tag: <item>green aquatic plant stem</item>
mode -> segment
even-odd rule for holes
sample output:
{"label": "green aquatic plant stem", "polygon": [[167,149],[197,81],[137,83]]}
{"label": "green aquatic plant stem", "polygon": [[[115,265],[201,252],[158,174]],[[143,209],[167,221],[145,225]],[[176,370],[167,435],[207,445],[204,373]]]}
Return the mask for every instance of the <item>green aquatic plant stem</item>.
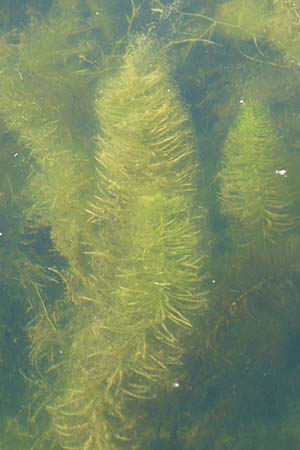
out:
{"label": "green aquatic plant stem", "polygon": [[220,203],[221,211],[229,220],[229,229],[232,237],[238,245],[254,246],[273,241],[296,227],[296,221],[292,211],[294,195],[289,179],[289,172],[282,143],[273,125],[266,108],[257,101],[247,101],[241,105],[236,125],[230,131],[224,148],[223,167],[220,173]]}
{"label": "green aquatic plant stem", "polygon": [[184,338],[191,332],[194,315],[206,309],[205,297],[201,288],[205,255],[202,245],[203,234],[202,223],[203,213],[197,201],[197,186],[195,178],[198,172],[193,139],[188,117],[169,78],[166,61],[156,50],[155,44],[146,37],[139,37],[126,54],[119,75],[110,79],[101,87],[97,101],[97,109],[101,130],[97,157],[98,187],[88,208],[90,218],[97,231],[89,240],[90,272],[86,278],[86,290],[77,293],[78,309],[73,331],[74,339],[62,376],[61,392],[48,407],[53,420],[53,430],[62,448],[67,449],[77,445],[80,449],[109,450],[126,447],[131,448],[134,442],[142,442],[142,435],[134,438],[139,405],[157,395],[158,391],[168,384],[174,370],[179,369],[184,348]]}

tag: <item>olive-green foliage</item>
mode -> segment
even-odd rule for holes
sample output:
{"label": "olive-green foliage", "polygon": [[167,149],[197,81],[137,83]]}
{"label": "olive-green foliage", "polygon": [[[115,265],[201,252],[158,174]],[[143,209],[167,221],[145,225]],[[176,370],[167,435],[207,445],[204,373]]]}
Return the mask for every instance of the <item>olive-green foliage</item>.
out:
{"label": "olive-green foliage", "polygon": [[264,36],[265,30],[265,22],[267,17],[268,17],[271,0],[231,0],[221,4],[217,10],[216,15],[216,20],[222,22],[218,28],[223,33],[232,39],[245,40],[258,39]]}
{"label": "olive-green foliage", "polygon": [[[44,267],[51,259],[46,257],[47,245],[43,246],[43,256],[41,256],[39,247],[38,236],[33,236],[24,216],[24,211],[28,206],[28,201],[24,201],[23,188],[30,170],[29,151],[17,142],[16,136],[6,132],[3,123],[1,123],[0,146],[0,226],[1,233],[0,248],[0,371],[1,382],[0,395],[1,400],[0,415],[0,448],[25,448],[25,439],[29,443],[30,433],[23,430],[24,426],[18,427],[13,417],[18,413],[27,396],[27,384],[22,374],[28,369],[28,353],[30,344],[25,333],[26,326],[29,318],[27,309],[34,304],[40,304],[37,294],[38,286],[49,283],[49,277],[45,275]],[[21,431],[22,427],[23,439],[19,446],[17,433]]]}
{"label": "olive-green foliage", "polygon": [[299,65],[300,40],[299,31],[300,4],[299,0],[287,1],[274,1],[274,8],[267,21],[266,28],[266,38],[270,41],[271,45],[282,53],[285,62],[290,65]]}
{"label": "olive-green foliage", "polygon": [[[23,215],[29,218],[32,229],[21,230],[25,235],[20,247],[15,250],[2,229],[8,254],[3,255],[2,262],[6,272],[12,273],[11,282],[15,276],[25,287],[24,301],[20,306],[23,311],[27,300],[30,315],[23,319],[22,326],[31,318],[31,322],[27,327],[32,346],[29,357],[38,370],[53,368],[58,362],[67,341],[64,331],[66,324],[72,315],[64,304],[69,314],[64,316],[56,305],[51,311],[42,290],[42,285],[48,285],[49,279],[34,271],[33,239],[28,235],[29,231],[39,235],[41,229],[49,228],[57,251],[66,259],[70,267],[69,278],[76,273],[78,279],[82,274],[84,265],[80,247],[87,220],[82,204],[93,178],[93,164],[89,161],[88,146],[91,154],[93,148],[88,132],[82,132],[93,124],[92,109],[93,87],[91,81],[98,76],[89,71],[88,53],[96,47],[87,40],[87,28],[78,12],[61,9],[54,5],[45,18],[32,14],[28,28],[19,34],[15,33],[1,37],[1,70],[0,93],[5,136],[13,136],[18,146],[12,142],[2,147],[6,161],[2,157],[1,174],[1,202],[11,203],[12,217],[16,218],[16,200],[18,192],[26,182],[26,201],[23,206]],[[15,229],[10,226],[7,233],[13,243],[20,243]],[[9,211],[2,208],[2,226],[8,222]],[[31,402],[33,418],[39,408],[33,395]],[[24,227],[25,217],[19,218],[18,227]],[[40,383],[42,394],[48,394],[44,383]],[[52,260],[45,266],[50,267],[56,262]],[[10,170],[15,165],[19,170]],[[20,189],[20,179],[23,183]]]}
{"label": "olive-green foliage", "polygon": [[279,51],[282,56],[279,58],[278,63],[284,62],[288,65],[299,65],[299,59],[300,42],[299,33],[299,23],[300,5],[298,0],[295,1],[247,0],[240,1],[236,0],[232,0],[223,3],[217,8],[216,17],[218,31],[233,40],[246,41],[253,40],[257,46],[259,58],[264,60],[266,55],[258,47],[263,43],[267,41],[270,47]]}
{"label": "olive-green foliage", "polygon": [[[42,5],[29,13],[18,29],[3,36],[25,14],[22,7],[14,12],[12,6],[25,1],[1,1],[0,84],[1,113],[5,126],[0,129],[0,228],[1,290],[0,295],[1,395],[3,415],[13,414],[23,401],[25,378],[32,390],[29,400],[30,427],[24,427],[28,409],[15,420],[9,418],[1,424],[0,448],[27,449],[36,437],[33,449],[88,449],[145,448],[152,449],[239,450],[296,448],[299,441],[297,408],[291,409],[290,400],[298,397],[299,273],[297,231],[277,240],[295,226],[291,211],[300,211],[288,186],[293,181],[298,187],[298,73],[294,66],[298,64],[298,1],[143,0],[28,0],[27,5]],[[102,76],[114,72],[126,43],[136,25],[153,29],[164,46],[174,48],[172,74],[178,75],[181,92],[191,107],[206,177],[196,182],[198,171],[189,121],[170,79],[165,59],[157,54],[159,49],[143,37],[126,52],[119,75],[104,82]],[[196,332],[192,315],[207,306],[200,288],[203,276],[203,224],[196,200],[198,184],[204,184],[199,197],[209,197],[211,221],[221,237],[210,263],[212,276],[208,311],[198,319]],[[232,246],[240,251],[219,255],[223,248],[224,224],[212,210],[217,182],[221,182],[221,209],[227,220]],[[30,319],[27,330],[32,346],[28,351],[33,370],[26,371],[23,336],[15,332],[26,323]],[[294,168],[287,166],[279,133],[293,152]],[[41,258],[55,284],[40,270],[34,250],[43,254],[51,248],[51,255]],[[229,128],[220,177],[215,177],[221,148]],[[97,112],[93,113],[96,82],[100,77]],[[266,108],[246,98],[255,98],[270,106],[274,125]],[[26,202],[22,204],[18,195],[26,183]],[[99,120],[101,130],[98,144],[93,140]],[[22,368],[22,374],[10,381],[12,370]],[[23,298],[28,299],[29,315],[19,316],[25,310]],[[232,125],[239,106],[241,110],[236,126]],[[171,389],[174,380],[180,381],[180,389]],[[9,402],[14,388],[19,398]],[[287,177],[274,173],[287,168]],[[272,241],[277,245],[260,245]]]}
{"label": "olive-green foliage", "polygon": [[[98,188],[89,207],[90,217],[97,230],[95,236],[89,239],[90,272],[86,279],[85,290],[75,293],[75,300],[80,306],[72,327],[73,341],[64,369],[59,394],[47,408],[53,418],[53,430],[63,449],[76,445],[80,448],[99,450],[118,448],[134,435],[138,404],[149,398],[153,398],[170,376],[172,366],[180,367],[184,335],[191,330],[192,310],[201,311],[207,306],[200,288],[203,275],[203,256],[200,245],[202,235],[200,213],[195,203],[196,188],[195,183],[196,165],[194,148],[188,118],[169,79],[165,59],[155,55],[157,49],[148,38],[141,37],[129,50],[125,56],[120,74],[106,82],[96,103],[101,126],[97,158],[98,176]],[[143,440],[140,434],[136,442]],[[137,403],[134,409],[129,405]]]}
{"label": "olive-green foliage", "polygon": [[[34,169],[30,181],[29,197],[34,200],[28,215],[30,219],[38,220],[41,225],[51,227],[52,238],[60,254],[68,261],[73,271],[79,278],[83,270],[83,258],[81,254],[81,241],[88,239],[85,235],[87,216],[81,204],[88,196],[93,183],[94,169],[92,158],[94,147],[90,131],[95,125],[92,110],[95,81],[103,70],[111,70],[104,56],[104,46],[114,46],[113,32],[109,37],[110,18],[103,1],[86,3],[81,1],[68,3],[56,0],[45,18],[31,13],[29,27],[19,35],[3,36],[2,43],[0,93],[2,112],[7,128],[19,133],[21,140],[32,152]],[[86,21],[85,16],[88,11],[93,18],[98,22]],[[122,33],[125,27],[120,27]]]}
{"label": "olive-green foliage", "polygon": [[224,149],[223,165],[220,175],[220,205],[222,213],[229,219],[231,236],[239,245],[256,246],[265,242],[272,242],[277,238],[295,227],[296,222],[292,213],[293,197],[292,189],[289,183],[287,163],[281,141],[274,128],[265,107],[255,101],[246,102],[242,105],[235,127],[230,130]]}
{"label": "olive-green foliage", "polygon": [[265,249],[243,252],[230,256],[223,256],[224,260],[213,258],[216,281],[215,288],[211,290],[208,329],[204,334],[200,328],[198,338],[194,336],[192,347],[196,353],[189,368],[189,381],[192,393],[187,392],[188,400],[182,400],[181,420],[179,424],[177,436],[181,443],[178,447],[188,449],[216,449],[247,448],[276,449],[287,448],[295,442],[294,430],[289,430],[286,424],[288,422],[286,401],[290,402],[299,388],[296,380],[298,375],[299,309],[299,237],[292,236],[265,252]]}
{"label": "olive-green foliage", "polygon": [[32,435],[27,429],[26,425],[20,423],[17,418],[7,417],[1,427],[0,450],[30,450],[32,447]]}
{"label": "olive-green foliage", "polygon": [[117,49],[120,42],[127,35],[128,27],[133,15],[135,15],[134,9],[139,6],[140,0],[133,2],[129,0],[54,0],[54,7],[68,15],[71,11],[73,15],[79,15],[84,18],[84,23],[87,31],[89,31],[89,36],[91,40],[90,45],[94,39],[97,41],[97,51],[91,59],[85,60],[90,64],[97,63],[101,63],[101,59],[106,54],[114,53]]}
{"label": "olive-green foliage", "polygon": [[82,121],[84,116],[87,128],[92,122],[91,114],[87,111],[93,90],[86,87],[91,85],[89,74],[84,68],[84,57],[92,47],[87,40],[86,29],[79,14],[61,10],[54,5],[46,19],[32,15],[29,28],[18,37],[7,36],[2,38],[2,50],[1,68],[2,72],[0,93],[3,117],[7,128],[14,131],[20,135],[21,142],[29,148],[32,154],[32,172],[29,196],[35,200],[28,213],[30,219],[37,217],[42,225],[51,227],[52,237],[56,243],[57,249],[77,271],[79,264],[79,230],[84,228],[85,219],[80,203],[82,196],[86,195],[93,173],[92,165],[88,161],[88,156],[83,154],[86,149],[88,138],[82,139],[83,133]]}

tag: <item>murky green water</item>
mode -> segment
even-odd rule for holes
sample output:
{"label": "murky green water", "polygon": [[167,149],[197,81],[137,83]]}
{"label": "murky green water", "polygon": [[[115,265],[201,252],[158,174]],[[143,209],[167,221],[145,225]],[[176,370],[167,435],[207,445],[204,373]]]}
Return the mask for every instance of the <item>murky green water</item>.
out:
{"label": "murky green water", "polygon": [[300,234],[299,225],[300,107],[300,2],[296,0],[112,0],[0,1],[0,262],[0,449],[7,450],[117,450],[121,449],[182,450],[300,450],[299,416],[300,374]]}

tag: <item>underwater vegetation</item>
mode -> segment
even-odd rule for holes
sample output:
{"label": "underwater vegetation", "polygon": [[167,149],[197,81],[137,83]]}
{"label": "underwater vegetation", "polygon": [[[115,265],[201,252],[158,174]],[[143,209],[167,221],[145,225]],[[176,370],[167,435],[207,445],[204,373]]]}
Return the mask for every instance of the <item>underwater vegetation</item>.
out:
{"label": "underwater vegetation", "polygon": [[220,2],[220,4],[217,8],[217,20],[222,21],[226,21],[234,26],[229,27],[225,25],[221,25],[221,31],[230,37],[230,39],[237,40],[235,39],[242,40],[260,39],[264,37],[266,25],[266,18],[270,10],[270,0],[244,0],[240,1],[234,0],[226,2]]}
{"label": "underwater vegetation", "polygon": [[249,41],[254,41],[258,47],[261,58],[265,59],[264,48],[265,41],[269,43],[271,48],[277,51],[282,55],[280,63],[288,66],[299,65],[299,51],[300,47],[299,32],[299,17],[300,5],[299,1],[255,0],[244,0],[239,2],[234,0],[222,3],[217,9],[217,20],[228,22],[232,25],[229,27],[220,23],[219,31],[234,40]]}
{"label": "underwater vegetation", "polygon": [[[74,319],[76,334],[72,338],[72,348],[64,365],[61,394],[48,407],[53,420],[54,431],[62,448],[69,448],[80,442],[80,448],[103,449],[118,448],[118,443],[129,441],[138,416],[132,409],[132,402],[145,400],[156,395],[157,385],[161,387],[171,377],[170,372],[180,365],[184,334],[190,331],[193,312],[205,309],[206,303],[201,290],[201,274],[202,268],[200,215],[194,201],[196,192],[195,179],[195,152],[187,116],[168,79],[168,73],[163,58],[153,56],[155,47],[142,36],[125,56],[120,75],[110,80],[102,87],[96,106],[101,126],[99,141],[99,151],[96,155],[98,178],[96,192],[88,210],[95,228],[94,235],[89,238],[87,256],[90,260],[90,270],[86,277],[84,291],[78,293],[74,301],[85,308],[84,315],[80,307]],[[143,440],[140,434],[136,441]]]}
{"label": "underwater vegetation", "polygon": [[279,450],[296,448],[299,441],[299,341],[300,337],[299,190],[299,20],[300,8],[297,1],[107,0],[14,1],[21,6],[15,14],[8,1],[0,2],[2,29],[0,39],[0,209],[0,347],[1,401],[0,416],[0,448],[7,450],[118,450],[123,449],[188,450]]}
{"label": "underwater vegetation", "polygon": [[284,156],[282,143],[273,126],[265,107],[257,101],[245,100],[242,104],[235,128],[230,131],[224,149],[223,166],[220,173],[220,211],[230,219],[230,233],[236,244],[243,246],[260,246],[267,242],[271,242],[296,227],[296,219],[293,215],[293,208],[294,194],[287,174],[289,170],[288,163]]}

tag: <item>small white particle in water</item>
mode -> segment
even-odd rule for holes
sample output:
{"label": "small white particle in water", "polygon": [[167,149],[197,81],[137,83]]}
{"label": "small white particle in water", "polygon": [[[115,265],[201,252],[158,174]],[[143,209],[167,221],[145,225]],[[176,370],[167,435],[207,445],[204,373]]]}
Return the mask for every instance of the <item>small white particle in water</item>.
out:
{"label": "small white particle in water", "polygon": [[283,169],[279,170],[275,170],[275,174],[277,174],[281,176],[287,177],[287,170]]}
{"label": "small white particle in water", "polygon": [[180,387],[180,383],[176,381],[172,383],[172,387],[175,389],[179,388]]}
{"label": "small white particle in water", "polygon": [[214,280],[213,278],[212,283],[215,284],[216,282],[215,278]]}

